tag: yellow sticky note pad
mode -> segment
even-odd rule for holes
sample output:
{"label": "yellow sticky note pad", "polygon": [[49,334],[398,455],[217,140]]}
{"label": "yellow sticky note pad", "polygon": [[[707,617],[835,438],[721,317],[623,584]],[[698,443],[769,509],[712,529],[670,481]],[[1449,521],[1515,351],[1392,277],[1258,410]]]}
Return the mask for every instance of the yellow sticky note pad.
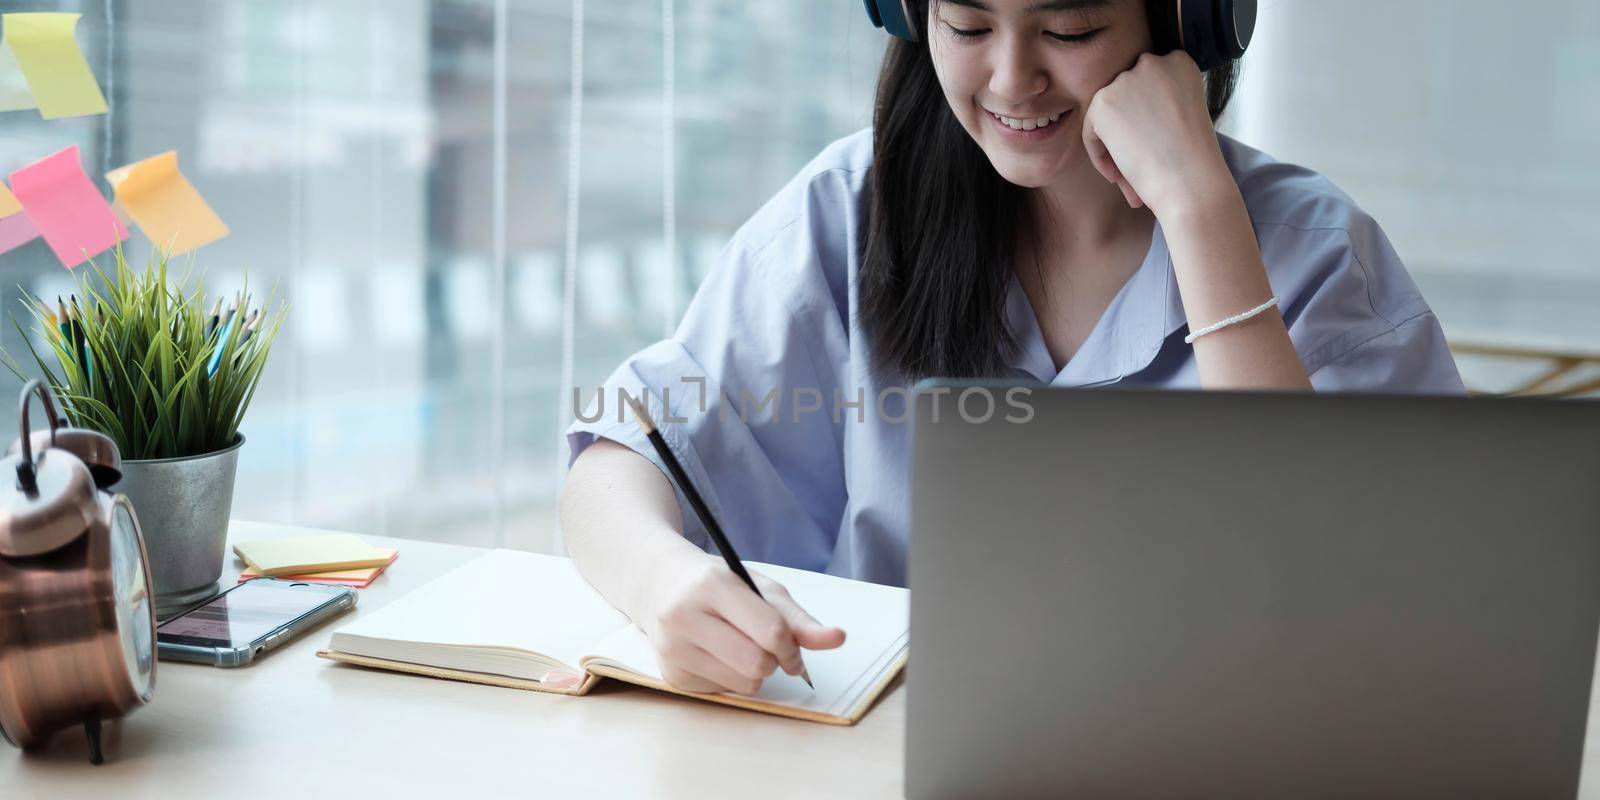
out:
{"label": "yellow sticky note pad", "polygon": [[258,574],[268,576],[290,575],[358,569],[386,566],[393,556],[392,551],[371,547],[353,534],[321,534],[291,538],[242,542],[234,547],[235,554]]}
{"label": "yellow sticky note pad", "polygon": [[178,255],[226,236],[230,231],[179,169],[176,151],[169,151],[111,171],[105,177],[113,188],[117,207],[131,218],[155,245],[173,255]]}
{"label": "yellow sticky note pad", "polygon": [[21,73],[43,117],[47,119],[106,113],[107,105],[98,85],[74,37],[74,29],[81,15],[74,13],[48,12],[26,12],[0,15],[4,44]]}
{"label": "yellow sticky note pad", "polygon": [[[278,575],[279,579],[319,583],[351,585],[357,588],[366,588],[398,558],[398,550],[393,548],[380,548],[380,552],[388,554],[389,562],[383,566],[358,569],[332,571],[291,575]],[[239,576],[240,582],[262,576],[254,567],[246,567]]]}
{"label": "yellow sticky note pad", "polygon": [[2,183],[0,183],[0,218],[4,218],[23,210],[22,205],[11,191]]}

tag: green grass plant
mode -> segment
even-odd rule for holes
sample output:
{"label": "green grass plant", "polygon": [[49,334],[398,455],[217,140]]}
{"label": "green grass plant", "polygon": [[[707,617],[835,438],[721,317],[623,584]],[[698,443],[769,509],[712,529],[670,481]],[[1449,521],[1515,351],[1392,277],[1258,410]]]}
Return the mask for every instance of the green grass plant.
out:
{"label": "green grass plant", "polygon": [[[232,327],[212,323],[215,299],[206,297],[202,281],[169,283],[169,258],[157,247],[142,271],[130,267],[120,245],[114,251],[115,268],[109,275],[91,259],[88,275],[80,268],[72,303],[81,333],[61,330],[56,305],[23,292],[22,300],[39,336],[30,338],[15,315],[11,316],[42,376],[58,399],[69,424],[102,432],[114,439],[124,460],[143,460],[202,455],[231,447],[264,371],[271,346],[287,315],[286,306],[264,303],[248,337],[242,334],[250,298],[246,291],[231,299],[239,311]],[[32,378],[9,354],[0,350],[5,366],[25,381]],[[223,352],[213,375],[208,368],[219,345]],[[47,344],[42,354],[35,337]]]}

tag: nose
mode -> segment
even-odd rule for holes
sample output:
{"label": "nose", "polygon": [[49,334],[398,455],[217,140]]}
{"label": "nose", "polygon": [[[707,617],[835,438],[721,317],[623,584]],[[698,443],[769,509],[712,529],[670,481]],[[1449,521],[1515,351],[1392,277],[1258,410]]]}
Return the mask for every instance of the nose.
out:
{"label": "nose", "polygon": [[1014,40],[996,48],[991,68],[990,92],[1003,102],[1016,106],[1025,105],[1027,100],[1042,93],[1048,88],[1049,78],[1033,48]]}

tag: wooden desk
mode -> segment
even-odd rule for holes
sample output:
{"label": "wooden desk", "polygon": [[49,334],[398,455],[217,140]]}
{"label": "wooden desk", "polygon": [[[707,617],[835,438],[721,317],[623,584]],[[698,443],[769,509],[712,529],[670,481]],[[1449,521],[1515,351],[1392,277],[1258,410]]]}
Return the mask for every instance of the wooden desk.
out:
{"label": "wooden desk", "polygon": [[[64,731],[43,750],[26,755],[0,744],[0,794],[7,798],[268,796],[273,790],[326,792],[345,797],[409,797],[450,791],[460,797],[711,797],[731,796],[900,797],[902,790],[905,690],[896,686],[854,728],[808,723],[707,704],[609,681],[586,698],[524,692],[347,667],[314,657],[333,629],[377,608],[483,552],[477,548],[368,537],[372,543],[401,548],[400,560],[361,594],[358,609],[245,668],[236,670],[160,662],[154,702],[107,731],[107,764],[98,768],[88,765],[81,731]],[[293,534],[296,529],[235,521],[230,535],[243,540]],[[232,563],[224,578],[231,583],[239,570]]]}

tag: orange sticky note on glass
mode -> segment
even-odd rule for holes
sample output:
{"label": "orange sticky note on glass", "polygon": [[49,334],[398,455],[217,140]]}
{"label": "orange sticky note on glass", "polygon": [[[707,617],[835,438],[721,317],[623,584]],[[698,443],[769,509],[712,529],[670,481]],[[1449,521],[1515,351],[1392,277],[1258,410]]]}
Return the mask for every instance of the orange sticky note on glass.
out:
{"label": "orange sticky note on glass", "polygon": [[176,151],[169,151],[108,172],[106,178],[113,188],[117,207],[131,218],[154,244],[171,255],[179,255],[226,236],[230,231],[178,168]]}
{"label": "orange sticky note on glass", "polygon": [[5,13],[0,19],[3,35],[0,63],[8,72],[13,66],[21,72],[33,104],[27,104],[27,98],[18,96],[14,89],[0,91],[0,111],[37,107],[45,119],[107,113],[107,106],[103,94],[76,41],[73,33],[81,14],[56,12]]}
{"label": "orange sticky note on glass", "polygon": [[0,182],[0,253],[7,252],[37,237],[37,231],[33,226],[16,197],[4,184]]}
{"label": "orange sticky note on glass", "polygon": [[0,219],[22,211],[23,209],[21,204],[5,184],[0,183]]}
{"label": "orange sticky note on glass", "polygon": [[110,206],[82,169],[77,146],[71,145],[47,157],[11,173],[11,189],[39,234],[51,248],[64,267],[71,268],[104,251],[126,238],[127,231],[116,218]]}

